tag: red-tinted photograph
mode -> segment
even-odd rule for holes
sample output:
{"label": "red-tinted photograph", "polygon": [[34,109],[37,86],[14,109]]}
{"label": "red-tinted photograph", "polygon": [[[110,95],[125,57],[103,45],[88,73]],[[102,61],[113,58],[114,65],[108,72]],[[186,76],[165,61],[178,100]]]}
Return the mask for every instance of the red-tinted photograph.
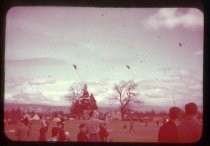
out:
{"label": "red-tinted photograph", "polygon": [[5,42],[4,111],[4,133],[10,141],[61,142],[113,142],[164,143],[195,143],[201,139],[203,128],[203,56],[204,16],[202,11],[196,8],[125,8],[97,7],[27,6],[17,6],[9,9],[6,15]]}

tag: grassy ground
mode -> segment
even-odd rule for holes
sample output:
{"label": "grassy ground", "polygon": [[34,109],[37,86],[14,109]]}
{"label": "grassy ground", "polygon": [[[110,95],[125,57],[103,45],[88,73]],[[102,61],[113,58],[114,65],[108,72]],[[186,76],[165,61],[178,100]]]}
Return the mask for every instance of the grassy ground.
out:
{"label": "grassy ground", "polygon": [[[158,127],[157,127],[156,123],[148,123],[148,126],[143,125],[142,126],[140,122],[134,122],[135,133],[134,131],[130,133],[129,128],[129,121],[112,121],[107,125],[105,126],[110,133],[110,138],[111,138],[113,142],[157,142]],[[70,133],[70,137],[72,141],[77,141],[76,137],[78,132],[79,132],[79,124],[83,123],[86,121],[78,120],[74,120],[70,121],[66,121],[64,129]],[[31,127],[31,133],[29,137],[30,142],[31,141],[37,141],[39,136],[40,121],[33,121],[33,123]],[[14,134],[14,131],[17,125],[9,125],[5,124],[5,135],[10,139],[15,140],[16,138]],[[51,130],[53,126],[52,122],[50,122],[49,128],[47,134],[47,139],[49,139],[51,135]],[[126,129],[123,128],[123,125],[127,125]]]}

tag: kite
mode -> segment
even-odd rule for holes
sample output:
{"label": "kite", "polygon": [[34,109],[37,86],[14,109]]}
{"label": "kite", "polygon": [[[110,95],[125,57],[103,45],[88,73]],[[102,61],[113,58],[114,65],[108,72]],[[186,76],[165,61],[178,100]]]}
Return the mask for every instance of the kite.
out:
{"label": "kite", "polygon": [[130,69],[130,66],[128,65],[125,66],[129,69]]}
{"label": "kite", "polygon": [[77,69],[77,67],[74,63],[73,66],[76,71]]}
{"label": "kite", "polygon": [[179,46],[181,47],[182,45],[183,44],[179,42]]}

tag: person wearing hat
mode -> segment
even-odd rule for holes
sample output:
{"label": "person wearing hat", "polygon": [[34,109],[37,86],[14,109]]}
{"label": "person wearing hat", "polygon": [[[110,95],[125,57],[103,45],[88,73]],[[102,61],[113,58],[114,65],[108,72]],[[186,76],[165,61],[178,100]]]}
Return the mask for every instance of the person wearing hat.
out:
{"label": "person wearing hat", "polygon": [[88,140],[87,134],[86,131],[85,124],[84,123],[79,125],[79,130],[80,130],[78,134],[77,135],[77,141],[80,142],[87,142]]}
{"label": "person wearing hat", "polygon": [[198,141],[200,139],[202,131],[202,126],[196,119],[197,114],[198,110],[198,108],[196,104],[194,103],[189,103],[185,105],[185,116],[180,123],[178,127],[178,138],[180,143],[192,143]]}
{"label": "person wearing hat", "polygon": [[170,117],[169,121],[164,124],[159,128],[158,135],[158,142],[161,143],[177,143],[178,139],[178,131],[177,127],[176,122],[178,119],[180,115],[181,110],[177,107],[173,107],[169,109],[169,119]]}

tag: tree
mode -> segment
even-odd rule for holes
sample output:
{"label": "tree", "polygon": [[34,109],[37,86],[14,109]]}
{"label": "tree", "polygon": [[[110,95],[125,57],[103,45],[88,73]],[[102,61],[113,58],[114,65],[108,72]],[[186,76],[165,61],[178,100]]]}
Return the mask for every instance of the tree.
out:
{"label": "tree", "polygon": [[75,83],[68,89],[68,93],[65,97],[67,100],[71,102],[71,105],[74,105],[82,95],[83,91],[82,93],[84,86],[85,85],[81,82],[77,83]]}
{"label": "tree", "polygon": [[136,89],[138,85],[139,84],[135,83],[131,80],[132,81],[121,81],[118,85],[117,83],[114,87],[114,96],[110,98],[112,99],[110,100],[114,100],[114,102],[118,102],[120,105],[120,109],[122,120],[124,120],[124,116],[126,113],[126,112],[130,111],[130,106],[132,103],[136,103],[138,104],[142,102],[142,101],[138,99],[138,95],[135,90],[136,90]]}
{"label": "tree", "polygon": [[70,111],[71,115],[75,117],[79,117],[83,116],[84,111],[87,110],[94,110],[98,109],[96,101],[94,96],[92,95],[94,94],[89,94],[86,84],[78,83],[80,84],[74,84],[69,90],[69,94],[65,97],[71,102]]}

